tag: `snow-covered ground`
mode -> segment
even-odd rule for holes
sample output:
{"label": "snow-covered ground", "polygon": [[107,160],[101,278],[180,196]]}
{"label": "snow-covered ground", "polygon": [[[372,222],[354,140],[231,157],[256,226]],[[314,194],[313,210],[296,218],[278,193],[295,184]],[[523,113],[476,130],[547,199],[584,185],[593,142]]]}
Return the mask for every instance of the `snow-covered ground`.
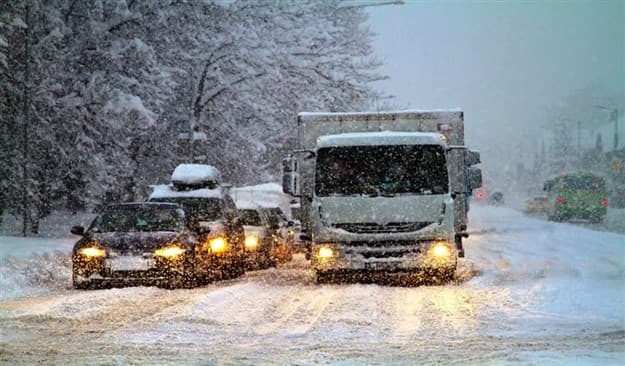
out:
{"label": "snow-covered ground", "polygon": [[625,236],[564,223],[554,223],[527,216],[514,209],[474,205],[470,214],[472,235],[466,242],[467,259],[462,260],[457,283],[442,286],[390,287],[368,284],[315,285],[306,261],[300,256],[282,268],[247,273],[244,277],[191,290],[171,290],[143,287],[90,291],[70,290],[69,248],[75,239],[21,239],[1,236],[0,362],[8,364],[132,364],[259,365],[293,364],[304,365],[335,364],[400,365],[425,364],[543,364],[625,365]]}

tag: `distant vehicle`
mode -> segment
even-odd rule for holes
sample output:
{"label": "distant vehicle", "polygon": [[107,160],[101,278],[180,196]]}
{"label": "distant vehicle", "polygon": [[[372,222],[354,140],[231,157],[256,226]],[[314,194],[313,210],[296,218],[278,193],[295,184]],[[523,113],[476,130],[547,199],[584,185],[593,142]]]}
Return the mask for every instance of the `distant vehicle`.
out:
{"label": "distant vehicle", "polygon": [[586,172],[576,172],[559,176],[545,182],[544,187],[548,197],[546,207],[546,211],[548,219],[554,221],[559,221],[573,219],[587,219],[594,222],[599,222],[603,220],[607,213],[608,201],[607,197],[608,195],[605,178],[595,174]]}
{"label": "distant vehicle", "polygon": [[294,250],[295,232],[293,229],[294,222],[289,220],[284,213],[281,208],[276,206],[277,207],[263,207],[261,210],[266,214],[269,219],[269,225],[271,230],[275,230],[277,237],[277,243],[278,245],[277,252],[278,263],[285,263],[291,261],[293,256]]}
{"label": "distant vehicle", "polygon": [[196,286],[210,280],[212,265],[209,253],[185,224],[185,213],[179,205],[170,203],[155,203],[138,202],[108,205],[94,220],[86,231],[82,226],[74,226],[70,232],[83,237],[73,246],[72,257],[72,282],[74,288],[80,289],[127,285],[154,285],[172,288],[184,288]]}
{"label": "distant vehicle", "polygon": [[275,229],[271,227],[268,217],[265,212],[255,205],[245,205],[239,204],[239,220],[244,227],[245,233],[246,269],[254,270],[255,269],[264,269],[277,266],[278,258],[278,234]]}
{"label": "distant vehicle", "polygon": [[549,199],[545,196],[536,196],[529,199],[526,201],[525,212],[531,214],[541,214],[545,213],[546,209],[547,199]]}
{"label": "distant vehicle", "polygon": [[172,183],[152,186],[153,191],[148,200],[152,202],[171,202],[179,204],[183,207],[186,213],[186,225],[198,235],[200,240],[207,244],[216,271],[215,276],[225,279],[237,277],[243,274],[245,266],[244,229],[238,218],[238,211],[232,198],[222,184],[219,171],[210,165],[196,164],[180,164],[174,171],[171,179]]}
{"label": "distant vehicle", "polygon": [[502,205],[504,202],[504,197],[503,193],[499,191],[496,191],[492,193],[489,198],[489,203],[492,205]]}

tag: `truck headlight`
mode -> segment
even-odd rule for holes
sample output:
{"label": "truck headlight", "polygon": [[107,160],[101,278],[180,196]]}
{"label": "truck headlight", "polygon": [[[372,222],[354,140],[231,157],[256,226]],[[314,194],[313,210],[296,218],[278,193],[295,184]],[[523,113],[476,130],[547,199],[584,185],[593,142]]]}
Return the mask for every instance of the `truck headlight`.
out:
{"label": "truck headlight", "polygon": [[254,235],[246,235],[245,240],[245,248],[251,250],[256,250],[258,246],[258,237]]}
{"label": "truck headlight", "polygon": [[219,253],[224,252],[227,250],[228,244],[227,240],[223,237],[216,237],[211,239],[210,238],[209,243],[210,249],[212,253]]}
{"label": "truck headlight", "polygon": [[319,248],[317,256],[321,259],[328,259],[333,257],[334,256],[334,252],[332,248],[326,246],[322,246],[324,247]]}
{"label": "truck headlight", "polygon": [[107,255],[106,254],[105,250],[99,247],[94,246],[91,246],[80,249],[79,252],[80,254],[86,257],[93,258],[100,257],[104,257]]}
{"label": "truck headlight", "polygon": [[167,247],[155,250],[154,254],[155,256],[171,258],[177,257],[185,252],[185,249],[182,248],[176,245],[172,245]]}
{"label": "truck headlight", "polygon": [[449,245],[445,242],[436,242],[429,248],[428,253],[430,257],[437,259],[447,259],[451,257],[452,253],[452,251]]}

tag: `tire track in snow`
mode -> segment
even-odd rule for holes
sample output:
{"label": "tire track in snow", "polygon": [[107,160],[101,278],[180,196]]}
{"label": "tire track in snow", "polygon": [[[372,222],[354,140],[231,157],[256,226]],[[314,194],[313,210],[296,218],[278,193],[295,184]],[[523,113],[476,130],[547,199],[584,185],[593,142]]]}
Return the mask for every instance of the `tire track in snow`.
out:
{"label": "tire track in snow", "polygon": [[292,337],[306,334],[318,323],[324,312],[336,296],[338,290],[330,286],[325,286],[321,287],[298,287],[293,290],[285,292],[279,297],[273,297],[277,301],[266,304],[265,315],[262,319],[263,323],[255,326],[255,333],[261,335],[271,335]]}

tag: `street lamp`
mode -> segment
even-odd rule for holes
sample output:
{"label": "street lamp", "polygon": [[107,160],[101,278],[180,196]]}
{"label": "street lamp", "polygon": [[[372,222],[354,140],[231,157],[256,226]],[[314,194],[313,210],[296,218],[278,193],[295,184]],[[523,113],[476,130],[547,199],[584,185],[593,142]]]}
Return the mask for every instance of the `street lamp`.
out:
{"label": "street lamp", "polygon": [[600,109],[606,110],[610,111],[611,119],[614,123],[615,130],[614,135],[614,150],[616,151],[618,148],[618,109],[616,108],[611,108],[599,105],[594,105],[595,108]]}

